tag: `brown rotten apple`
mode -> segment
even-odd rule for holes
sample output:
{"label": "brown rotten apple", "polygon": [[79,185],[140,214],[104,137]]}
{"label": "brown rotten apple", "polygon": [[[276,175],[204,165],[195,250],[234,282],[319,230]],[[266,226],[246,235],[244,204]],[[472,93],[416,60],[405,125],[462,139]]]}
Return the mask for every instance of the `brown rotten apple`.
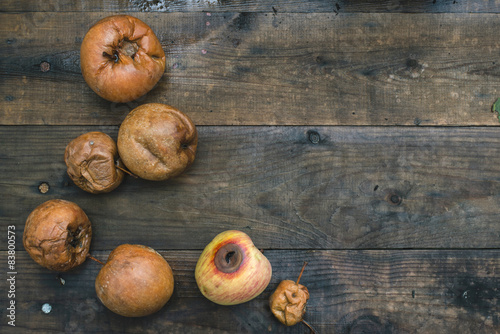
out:
{"label": "brown rotten apple", "polygon": [[117,143],[119,154],[124,164],[133,174],[144,179],[156,181],[162,181],[179,175],[185,171],[194,161],[197,147],[198,137],[196,128],[188,116],[172,106],[156,103],[151,103],[139,106],[130,112],[120,126]]}
{"label": "brown rotten apple", "polygon": [[99,132],[90,132],[81,135],[70,142],[67,146],[65,152],[65,162],[67,166],[67,173],[76,185],[85,191],[96,194],[109,192],[116,188],[122,181],[125,173],[121,170],[117,147],[115,141],[105,133]]}
{"label": "brown rotten apple", "polygon": [[269,299],[269,305],[272,312],[280,322],[287,326],[292,326],[300,322],[304,323],[311,331],[311,333],[316,333],[314,329],[303,319],[306,311],[306,305],[309,298],[309,291],[305,286],[299,283],[307,262],[305,262],[296,282],[289,280],[285,280],[281,281],[277,288]]}
{"label": "brown rotten apple", "polygon": [[165,68],[165,54],[159,41],[149,26],[137,18],[126,15],[117,15],[102,19],[89,29],[82,43],[80,53],[81,68],[83,76],[90,88],[103,98],[113,102],[128,102],[136,99],[144,95],[151,90],[163,75]]}
{"label": "brown rotten apple", "polygon": [[140,245],[123,244],[117,247],[110,254],[106,263],[99,272],[95,282],[96,295],[106,307],[117,314],[128,317],[137,317],[146,316],[156,312],[164,306],[172,295],[174,287],[174,279],[172,271],[166,260],[152,248]]}
{"label": "brown rotten apple", "polygon": [[87,256],[89,249],[92,235],[91,224],[87,216],[81,208],[76,203],[58,199],[54,199],[41,204],[31,212],[27,219],[23,235],[23,244],[25,248],[34,261],[51,270],[58,271],[67,271],[74,268],[84,262]]}

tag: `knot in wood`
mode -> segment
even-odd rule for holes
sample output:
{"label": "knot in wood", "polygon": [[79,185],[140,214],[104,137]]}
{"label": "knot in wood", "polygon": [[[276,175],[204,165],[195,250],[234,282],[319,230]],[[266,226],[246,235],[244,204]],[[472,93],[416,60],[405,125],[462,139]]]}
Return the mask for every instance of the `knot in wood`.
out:
{"label": "knot in wood", "polygon": [[399,205],[401,204],[403,199],[401,198],[403,197],[396,193],[389,193],[386,198],[386,199],[390,204],[395,205]]}
{"label": "knot in wood", "polygon": [[318,144],[320,142],[321,138],[318,132],[312,130],[308,132],[308,139],[311,143],[316,144]]}

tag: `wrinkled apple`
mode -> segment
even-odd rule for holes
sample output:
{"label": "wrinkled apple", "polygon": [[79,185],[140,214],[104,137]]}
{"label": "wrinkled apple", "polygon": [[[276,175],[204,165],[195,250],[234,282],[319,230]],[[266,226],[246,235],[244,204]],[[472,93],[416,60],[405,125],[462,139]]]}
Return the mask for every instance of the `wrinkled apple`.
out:
{"label": "wrinkled apple", "polygon": [[127,15],[114,15],[102,19],[89,29],[83,40],[80,50],[80,62],[83,77],[91,89],[101,97],[113,102],[129,102],[135,100],[149,92],[161,78],[165,69],[166,58],[161,44],[152,30],[147,24],[137,18]]}
{"label": "wrinkled apple", "polygon": [[198,140],[198,134],[195,126],[187,115],[172,106],[158,103],[148,103],[140,106],[132,110],[126,117],[120,127],[117,142],[119,154],[124,164],[132,173],[141,178],[154,181],[163,181],[181,174],[194,162]]}
{"label": "wrinkled apple", "polygon": [[64,272],[73,269],[85,261],[88,254],[92,235],[91,223],[83,210],[75,203],[59,199],[55,199],[44,202],[33,210],[28,217],[25,226],[23,234],[23,244],[26,250],[33,260],[39,264],[51,270]]}
{"label": "wrinkled apple", "polygon": [[269,299],[269,306],[274,316],[283,324],[287,326],[292,326],[300,322],[304,323],[314,333],[315,333],[314,329],[303,319],[306,311],[306,305],[309,298],[309,293],[307,288],[299,283],[307,262],[305,262],[296,282],[289,280],[282,280],[276,289]]}
{"label": "wrinkled apple", "polygon": [[195,271],[195,278],[198,286],[202,294],[207,298],[213,302],[222,305],[233,305],[246,302],[256,297],[263,292],[269,283],[272,275],[272,268],[270,263],[266,257],[257,249],[248,235],[240,231],[233,230],[229,230],[219,234],[206,246],[198,260]]}
{"label": "wrinkled apple", "polygon": [[67,173],[75,184],[80,188],[88,192],[96,194],[109,192],[115,189],[122,181],[124,177],[124,173],[120,166],[121,163],[118,156],[117,146],[114,140],[105,133],[95,131],[83,134],[72,140],[66,147],[64,158],[67,168]]}

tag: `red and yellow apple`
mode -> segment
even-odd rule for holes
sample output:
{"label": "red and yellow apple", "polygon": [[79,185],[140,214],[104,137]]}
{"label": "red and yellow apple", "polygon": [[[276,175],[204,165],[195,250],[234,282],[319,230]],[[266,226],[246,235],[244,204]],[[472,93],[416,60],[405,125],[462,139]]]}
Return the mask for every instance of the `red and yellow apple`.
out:
{"label": "red and yellow apple", "polygon": [[272,275],[272,268],[268,259],[257,249],[248,235],[243,232],[235,230],[228,230],[217,235],[205,248],[199,258],[195,271],[195,279],[202,294],[213,302],[222,305],[234,305],[246,302],[256,297],[263,292],[268,285]]}

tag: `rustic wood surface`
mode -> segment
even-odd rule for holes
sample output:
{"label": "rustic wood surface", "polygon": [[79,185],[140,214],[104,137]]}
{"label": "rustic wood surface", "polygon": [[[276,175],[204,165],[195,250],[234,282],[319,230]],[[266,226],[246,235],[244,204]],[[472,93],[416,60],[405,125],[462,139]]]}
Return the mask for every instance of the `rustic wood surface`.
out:
{"label": "rustic wood surface", "polygon": [[[304,261],[309,262],[301,280],[311,293],[305,319],[320,333],[500,333],[500,136],[498,115],[490,111],[500,93],[500,2],[475,0],[375,1],[221,0],[3,1],[0,5],[0,231],[0,261],[4,277],[9,279],[7,226],[16,226],[16,327],[8,326],[9,281],[0,280],[0,333],[309,333],[305,326],[284,327],[270,313],[266,300],[282,279],[296,279]],[[53,198],[69,199],[82,207],[93,222],[92,254],[103,262],[114,247],[124,243],[138,243],[156,248],[172,266],[176,283],[173,297],[161,311],[146,318],[123,318],[106,309],[95,296],[94,281],[101,265],[89,260],[72,272],[61,274],[40,267],[26,254],[21,241],[26,216],[39,204]],[[67,176],[63,156],[65,147],[74,137],[89,131],[103,131],[115,139],[122,119],[136,106],[149,102],[169,103],[189,114],[199,129],[199,147],[194,165],[184,175],[164,183],[128,178],[110,194],[92,195],[77,188]],[[167,70],[154,91],[129,104],[108,103],[91,91],[83,80],[79,65],[79,47],[87,29],[101,17],[124,12],[146,21],[157,34],[167,54]],[[202,249],[218,232],[234,228],[247,232],[273,265],[272,282],[258,298],[241,305],[223,308],[203,298],[196,285],[193,271]],[[45,302],[53,306],[50,313],[41,312]]]}
{"label": "rustic wood surface", "polygon": [[[331,13],[280,13],[216,12],[209,16],[205,13],[133,13],[149,24],[157,34],[168,55],[167,68],[163,78],[154,90],[139,101],[130,102],[130,106],[153,101],[167,103],[188,111],[197,125],[419,125],[494,126],[499,122],[489,108],[500,93],[500,63],[498,59],[498,14],[405,14],[385,13],[344,15],[339,18]],[[63,12],[0,13],[0,20],[6,28],[0,31],[0,40],[4,43],[0,51],[2,71],[0,110],[0,122],[5,125],[28,124],[62,125],[85,124],[119,124],[125,115],[119,111],[125,106],[97,98],[82,78],[79,65],[79,46],[90,25],[113,12],[77,14]]]}
{"label": "rustic wood surface", "polygon": [[[229,307],[212,304],[198,292],[193,273],[199,251],[160,251],[172,267],[176,282],[173,297],[160,312],[144,318],[125,318],[108,311],[95,296],[94,281],[101,265],[89,260],[75,271],[59,275],[32,264],[32,260],[23,252],[18,255],[18,266],[24,270],[18,276],[18,313],[26,316],[18,322],[19,333],[61,332],[72,333],[101,333],[113,331],[121,333],[309,333],[301,324],[288,328],[281,325],[268,310],[267,298],[282,279],[296,279],[304,260],[309,261],[300,282],[307,286],[311,294],[306,317],[319,333],[495,333],[500,325],[498,307],[500,279],[495,269],[500,266],[500,250],[469,250],[465,251],[439,250],[371,250],[367,251],[351,250],[272,250],[263,252],[273,265],[273,278],[267,289],[257,298],[245,304]],[[45,303],[52,305],[52,313],[44,314],[40,308]],[[109,252],[98,251],[93,254],[104,261]],[[5,252],[1,252],[0,259],[5,262]]]}

